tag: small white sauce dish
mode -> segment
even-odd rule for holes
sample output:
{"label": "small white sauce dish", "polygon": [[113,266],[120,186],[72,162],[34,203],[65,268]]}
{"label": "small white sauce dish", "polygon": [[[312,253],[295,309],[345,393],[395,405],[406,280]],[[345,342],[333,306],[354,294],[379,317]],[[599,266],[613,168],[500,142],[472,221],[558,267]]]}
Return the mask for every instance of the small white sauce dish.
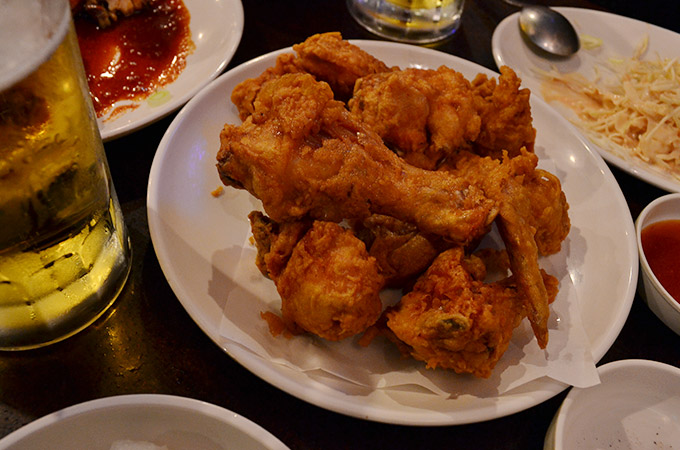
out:
{"label": "small white sauce dish", "polygon": [[258,425],[239,415],[221,407],[190,398],[157,394],[133,394],[102,398],[71,406],[43,417],[24,426],[0,440],[0,450],[61,450],[84,449],[92,450],[135,449],[154,450],[167,449],[215,450],[229,448],[248,450],[288,450],[286,446],[274,436]]}
{"label": "small white sauce dish", "polygon": [[588,388],[572,388],[552,421],[544,442],[544,450],[612,449],[629,449],[674,448],[680,440],[680,368],[653,361],[632,359],[612,362],[598,368],[601,383]]}
{"label": "small white sauce dish", "polygon": [[676,333],[680,335],[680,305],[661,284],[651,269],[642,247],[641,238],[641,233],[644,228],[653,223],[665,220],[680,220],[680,193],[666,195],[658,198],[645,207],[636,220],[636,236],[642,275],[640,279],[641,283],[639,287],[641,295],[646,302],[648,306],[661,321]]}

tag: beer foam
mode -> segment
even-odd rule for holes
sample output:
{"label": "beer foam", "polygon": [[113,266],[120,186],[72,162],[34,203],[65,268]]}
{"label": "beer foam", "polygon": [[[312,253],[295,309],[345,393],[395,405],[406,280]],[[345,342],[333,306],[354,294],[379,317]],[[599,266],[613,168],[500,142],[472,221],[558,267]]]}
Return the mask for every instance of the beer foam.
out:
{"label": "beer foam", "polygon": [[70,9],[66,0],[1,0],[0,5],[0,90],[6,89],[36,69],[51,55],[63,38],[68,28],[70,17]]}

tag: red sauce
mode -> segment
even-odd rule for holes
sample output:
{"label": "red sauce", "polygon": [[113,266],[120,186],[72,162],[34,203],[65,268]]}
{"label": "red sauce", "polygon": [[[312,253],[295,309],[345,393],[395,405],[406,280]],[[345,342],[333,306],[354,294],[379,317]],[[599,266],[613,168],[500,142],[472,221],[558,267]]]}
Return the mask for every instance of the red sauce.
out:
{"label": "red sauce", "polygon": [[659,222],[653,223],[645,227],[641,232],[641,241],[643,250],[650,267],[659,281],[675,300],[680,302],[680,220],[665,220]]}
{"label": "red sauce", "polygon": [[[90,91],[97,116],[101,117],[110,110],[114,103],[121,100],[137,100],[145,98],[157,89],[175,80],[184,68],[186,63],[186,57],[195,49],[189,28],[190,14],[181,0],[155,0],[150,6],[135,14],[121,19],[104,29],[100,29],[94,21],[84,16],[76,16],[75,21],[76,31],[88,81]],[[115,114],[131,107],[127,106],[113,112]]]}

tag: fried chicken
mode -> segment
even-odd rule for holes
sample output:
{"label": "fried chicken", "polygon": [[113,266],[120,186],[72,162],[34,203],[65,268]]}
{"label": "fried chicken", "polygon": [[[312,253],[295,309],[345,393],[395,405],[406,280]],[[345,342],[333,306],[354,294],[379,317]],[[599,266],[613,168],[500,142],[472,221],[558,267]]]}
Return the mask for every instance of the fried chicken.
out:
{"label": "fried chicken", "polygon": [[485,195],[497,201],[499,208],[496,224],[507,250],[510,262],[510,268],[517,281],[517,285],[526,298],[529,317],[540,347],[545,349],[548,339],[547,321],[549,316],[548,295],[538,262],[540,248],[543,254],[558,251],[569,230],[568,205],[557,178],[545,176],[545,172],[536,170],[538,159],[536,155],[521,148],[518,156],[511,158],[505,153],[501,160],[480,156],[467,152],[459,154],[454,169],[443,167],[459,176],[463,174],[473,183],[484,191]]}
{"label": "fried chicken", "polygon": [[506,66],[501,66],[498,80],[479,73],[471,83],[475,92],[477,109],[481,117],[481,129],[479,135],[475,141],[475,152],[483,156],[487,155],[498,159],[502,157],[502,152],[507,151],[510,156],[516,156],[522,147],[533,152],[536,131],[532,123],[530,100],[530,91],[526,89],[520,89],[521,81],[514,71]]}
{"label": "fried chicken", "polygon": [[[508,347],[514,329],[527,316],[540,348],[547,348],[549,307],[558,290],[557,280],[539,267],[539,256],[557,253],[570,230],[568,205],[558,177],[537,168],[529,94],[511,68],[503,67],[497,80],[480,74],[470,83],[459,72],[443,67],[436,70],[391,68],[344,40],[338,32],[316,35],[293,47],[295,54],[282,54],[261,76],[240,83],[231,94],[243,123],[239,125],[226,124],[221,133],[216,166],[223,184],[248,191],[262,202],[265,213],[253,212],[249,216],[257,250],[256,266],[275,283],[282,300],[282,319],[270,312],[264,313],[275,336],[284,328],[294,333],[309,332],[334,341],[369,330],[364,338],[382,330],[407,354],[425,362],[429,368],[442,367],[487,378]],[[381,316],[379,293],[383,287],[401,287],[407,294]],[[506,250],[474,250],[495,221]],[[490,272],[496,282],[484,282]]]}
{"label": "fried chicken", "polygon": [[448,155],[461,148],[468,148],[480,133],[481,119],[477,112],[474,95],[470,82],[458,72],[444,66],[436,70],[414,69],[397,70],[363,77],[356,83],[353,97],[348,104],[354,117],[372,128],[391,147],[411,165],[432,170]]}
{"label": "fried chicken", "polygon": [[107,28],[120,19],[131,15],[143,9],[149,5],[152,0],[70,0],[71,11],[75,14],[82,12],[93,18],[98,24],[100,28]]}
{"label": "fried chicken", "polygon": [[273,280],[277,279],[283,271],[294,248],[311,226],[311,221],[298,221],[279,224],[258,211],[252,211],[248,217],[251,224],[251,229],[257,250],[256,265],[263,275]]}
{"label": "fried chicken", "polygon": [[411,284],[418,275],[425,271],[439,253],[452,246],[449,242],[438,236],[422,234],[415,225],[401,221],[389,216],[374,214],[362,221],[358,221],[352,225],[355,235],[365,243],[370,255],[376,258],[381,272],[386,279],[386,286],[397,288],[402,288]]}
{"label": "fried chicken", "polygon": [[383,62],[354,45],[342,39],[341,33],[336,32],[312,35],[302,43],[294,45],[293,49],[297,54],[296,65],[306,72],[312,74],[317,80],[328,82],[337,99],[344,101],[348,100],[352,95],[356,81],[360,78],[372,74],[386,72],[392,70]]}
{"label": "fried chicken", "polygon": [[503,66],[498,80],[481,74],[471,83],[459,73],[447,67],[441,67],[437,70],[417,69],[407,69],[369,75],[357,81],[353,97],[349,102],[350,109],[355,117],[373,128],[389,146],[411,164],[421,168],[436,169],[445,158],[454,156],[458,150],[471,150],[483,156],[491,156],[499,160],[504,150],[515,157],[521,148],[533,150],[535,131],[533,127],[528,89],[519,90],[520,80],[511,68]]}
{"label": "fried chicken", "polygon": [[[511,277],[492,283],[486,283],[473,277],[468,270],[463,248],[455,247],[440,254],[424,275],[419,278],[412,291],[405,295],[397,305],[386,311],[387,325],[402,352],[426,363],[428,368],[442,367],[452,369],[458,373],[469,373],[479,377],[487,378],[508,347],[514,329],[519,325],[525,314],[523,297]],[[554,278],[544,273],[552,301],[557,291],[557,284]]]}
{"label": "fried chicken", "polygon": [[312,225],[298,222],[287,224],[276,224],[259,212],[253,212],[249,216],[258,251],[258,268],[273,279],[282,300],[281,309],[284,324],[292,333],[309,332],[329,340],[336,341],[361,333],[376,322],[383,310],[379,294],[384,284],[384,278],[379,272],[376,260],[368,254],[362,241],[336,223],[315,221]]}
{"label": "fried chicken", "polygon": [[262,201],[265,212],[276,222],[285,222],[306,218],[337,222],[346,219],[363,219],[375,213],[384,214],[415,225],[423,232],[438,235],[463,245],[486,233],[497,212],[496,202],[489,199],[475,186],[463,179],[444,172],[436,172],[419,169],[407,164],[385,146],[380,138],[367,127],[352,118],[343,103],[333,99],[333,93],[326,83],[316,81],[309,74],[287,74],[264,82],[254,102],[255,112],[239,126],[226,124],[220,136],[221,146],[217,156],[219,174],[224,184],[246,190]]}
{"label": "fried chicken", "polygon": [[278,57],[274,66],[266,70],[258,77],[245,80],[237,85],[232,92],[231,99],[238,109],[241,120],[245,120],[254,110],[253,102],[263,84],[271,79],[287,73],[309,73],[318,80],[328,82],[337,100],[347,101],[352,94],[355,82],[361,77],[391,70],[381,61],[352,44],[342,39],[341,33],[335,32],[312,35],[302,43],[294,45],[293,49],[297,54],[285,53]]}

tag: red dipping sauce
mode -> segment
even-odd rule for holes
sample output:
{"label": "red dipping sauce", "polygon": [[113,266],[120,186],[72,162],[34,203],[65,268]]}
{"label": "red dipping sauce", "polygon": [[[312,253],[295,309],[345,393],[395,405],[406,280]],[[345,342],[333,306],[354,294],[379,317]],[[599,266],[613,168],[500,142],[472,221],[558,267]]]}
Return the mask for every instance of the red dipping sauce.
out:
{"label": "red dipping sauce", "polygon": [[664,220],[649,225],[643,228],[641,232],[641,243],[645,256],[650,267],[657,279],[676,301],[680,302],[680,220]]}
{"label": "red dipping sauce", "polygon": [[[154,0],[150,6],[128,17],[121,17],[109,27],[102,29],[90,18],[78,15],[74,18],[77,35],[95,111],[98,117],[105,115],[118,100],[137,100],[145,98],[157,89],[175,80],[186,65],[186,57],[195,49],[189,28],[190,14],[181,0]],[[112,111],[112,116],[135,107],[129,104]]]}

